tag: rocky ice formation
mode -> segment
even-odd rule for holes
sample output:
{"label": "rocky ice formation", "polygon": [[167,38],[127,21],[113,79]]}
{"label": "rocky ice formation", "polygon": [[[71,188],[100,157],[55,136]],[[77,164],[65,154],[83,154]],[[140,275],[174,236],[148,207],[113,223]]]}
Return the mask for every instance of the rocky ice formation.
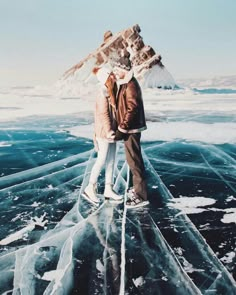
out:
{"label": "rocky ice formation", "polygon": [[66,87],[67,89],[73,87],[73,85],[77,88],[79,84],[96,84],[97,80],[91,70],[96,66],[102,66],[103,64],[110,63],[115,59],[122,56],[125,52],[129,52],[135,76],[144,88],[165,88],[170,89],[175,87],[175,82],[171,74],[167,70],[163,64],[161,55],[156,53],[152,47],[145,45],[143,39],[140,34],[141,30],[138,24],[132,27],[124,30],[114,35],[109,31],[105,32],[103,43],[93,52],[73,67],[66,71],[59,83],[60,87]]}

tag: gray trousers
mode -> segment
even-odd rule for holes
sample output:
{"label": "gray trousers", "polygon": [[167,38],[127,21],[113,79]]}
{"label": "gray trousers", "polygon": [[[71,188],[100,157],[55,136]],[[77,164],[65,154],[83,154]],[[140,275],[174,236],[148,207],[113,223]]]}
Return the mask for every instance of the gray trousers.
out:
{"label": "gray trousers", "polygon": [[128,134],[126,135],[124,139],[124,143],[125,149],[126,159],[131,171],[134,189],[137,195],[144,200],[147,200],[147,187],[145,179],[145,168],[142,156],[140,143],[141,133],[139,132],[140,133]]}

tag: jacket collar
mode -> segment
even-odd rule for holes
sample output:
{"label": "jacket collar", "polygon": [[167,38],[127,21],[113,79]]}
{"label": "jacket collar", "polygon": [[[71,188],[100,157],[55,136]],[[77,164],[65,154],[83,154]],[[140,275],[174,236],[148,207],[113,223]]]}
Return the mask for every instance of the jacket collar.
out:
{"label": "jacket collar", "polygon": [[116,109],[116,100],[115,96],[109,96],[108,90],[106,86],[104,85],[102,85],[101,90],[101,94],[102,96],[107,98],[110,105],[115,109]]}
{"label": "jacket collar", "polygon": [[126,71],[128,72],[126,73],[124,78],[122,79],[117,80],[117,84],[118,88],[120,88],[118,87],[129,82],[133,77],[133,70],[131,69],[130,71]]}

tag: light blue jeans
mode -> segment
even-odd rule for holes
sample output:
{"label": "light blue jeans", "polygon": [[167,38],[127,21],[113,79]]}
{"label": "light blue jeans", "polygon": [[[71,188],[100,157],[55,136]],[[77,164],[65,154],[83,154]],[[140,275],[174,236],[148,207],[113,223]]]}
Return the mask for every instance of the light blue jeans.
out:
{"label": "light blue jeans", "polygon": [[116,153],[116,142],[112,143],[107,141],[106,139],[98,138],[97,139],[98,147],[98,151],[97,158],[91,172],[89,183],[94,184],[96,184],[100,173],[104,165],[105,165],[105,185],[112,184],[113,184],[113,178],[114,168]]}

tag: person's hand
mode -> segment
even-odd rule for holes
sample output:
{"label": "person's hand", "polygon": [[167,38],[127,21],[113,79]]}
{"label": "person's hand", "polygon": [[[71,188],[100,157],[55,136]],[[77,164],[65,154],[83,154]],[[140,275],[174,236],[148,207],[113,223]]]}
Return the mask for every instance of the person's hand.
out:
{"label": "person's hand", "polygon": [[115,140],[117,141],[125,139],[124,138],[124,136],[125,134],[118,130],[116,130],[115,135]]}
{"label": "person's hand", "polygon": [[109,131],[107,135],[107,139],[110,140],[114,141],[115,137],[115,133],[112,129],[111,131]]}

